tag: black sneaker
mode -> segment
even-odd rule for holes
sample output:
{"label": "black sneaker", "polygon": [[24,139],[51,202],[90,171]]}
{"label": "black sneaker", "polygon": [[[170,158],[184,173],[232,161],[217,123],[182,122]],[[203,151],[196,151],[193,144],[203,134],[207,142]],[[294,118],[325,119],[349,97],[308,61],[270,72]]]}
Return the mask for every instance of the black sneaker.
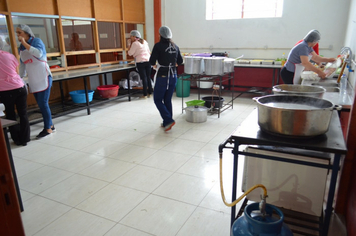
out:
{"label": "black sneaker", "polygon": [[51,128],[52,132],[55,132],[56,131],[56,127],[55,129],[54,124]]}
{"label": "black sneaker", "polygon": [[36,137],[37,139],[42,138],[50,134],[51,133],[48,133],[46,129],[43,129]]}

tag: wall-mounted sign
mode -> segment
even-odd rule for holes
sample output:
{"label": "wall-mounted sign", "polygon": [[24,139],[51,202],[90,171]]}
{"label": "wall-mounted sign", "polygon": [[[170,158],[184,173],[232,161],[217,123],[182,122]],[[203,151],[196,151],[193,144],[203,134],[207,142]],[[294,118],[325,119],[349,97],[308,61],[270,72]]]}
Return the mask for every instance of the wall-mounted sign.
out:
{"label": "wall-mounted sign", "polygon": [[108,35],[106,34],[100,34],[100,36],[98,37],[103,38],[108,38]]}
{"label": "wall-mounted sign", "polygon": [[86,34],[79,34],[79,38],[84,38],[85,39],[86,38]]}
{"label": "wall-mounted sign", "polygon": [[69,38],[68,34],[64,34],[63,37],[63,38],[68,39]]}

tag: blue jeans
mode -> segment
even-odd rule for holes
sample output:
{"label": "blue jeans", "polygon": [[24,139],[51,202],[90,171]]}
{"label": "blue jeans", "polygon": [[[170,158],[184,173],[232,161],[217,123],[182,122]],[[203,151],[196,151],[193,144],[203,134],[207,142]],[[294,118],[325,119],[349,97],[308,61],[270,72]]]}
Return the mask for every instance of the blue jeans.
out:
{"label": "blue jeans", "polygon": [[168,77],[157,77],[156,80],[154,90],[154,102],[157,108],[158,109],[163,120],[163,126],[166,126],[174,121],[172,117],[173,117],[172,106],[172,101],[171,101],[175,87],[176,87],[177,80],[177,76],[175,73],[174,75],[169,77],[169,83],[168,88],[167,90]]}
{"label": "blue jeans", "polygon": [[48,76],[48,83],[49,85],[47,89],[43,91],[39,92],[33,94],[39,107],[42,114],[43,119],[44,123],[44,129],[50,129],[53,124],[52,120],[51,111],[48,102],[49,101],[50,93],[52,85],[52,77],[50,76]]}

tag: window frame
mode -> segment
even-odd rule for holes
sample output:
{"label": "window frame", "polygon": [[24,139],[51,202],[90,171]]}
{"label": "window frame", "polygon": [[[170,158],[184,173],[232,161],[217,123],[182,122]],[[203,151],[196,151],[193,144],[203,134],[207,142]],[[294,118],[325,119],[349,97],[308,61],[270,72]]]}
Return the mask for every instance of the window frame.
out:
{"label": "window frame", "polygon": [[[272,0],[270,1],[275,1],[275,5],[274,10],[275,13],[274,16],[253,17],[245,17],[246,12],[245,9],[245,2],[250,0],[240,0],[241,2],[241,8],[238,12],[237,10],[236,16],[238,15],[237,13],[241,13],[240,17],[224,18],[214,18],[213,13],[214,15],[214,2],[218,3],[222,3],[218,0],[206,0],[206,20],[228,20],[247,19],[254,19],[273,18],[281,18],[283,15],[283,10],[284,0]],[[278,13],[278,9],[280,9],[281,8],[280,16]],[[280,5],[277,1],[281,1]],[[222,11],[219,11],[220,16]],[[212,17],[207,17],[210,15]]]}

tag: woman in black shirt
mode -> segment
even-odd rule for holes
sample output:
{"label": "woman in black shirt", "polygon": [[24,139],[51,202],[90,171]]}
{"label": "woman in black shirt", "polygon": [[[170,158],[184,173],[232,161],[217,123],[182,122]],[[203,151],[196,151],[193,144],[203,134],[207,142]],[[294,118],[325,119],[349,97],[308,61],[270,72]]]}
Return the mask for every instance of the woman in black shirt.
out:
{"label": "woman in black shirt", "polygon": [[161,125],[166,131],[170,130],[175,123],[173,119],[172,104],[172,98],[174,90],[176,86],[177,79],[177,75],[176,66],[183,63],[183,59],[180,53],[180,51],[177,45],[173,43],[172,39],[172,33],[169,27],[163,25],[159,30],[160,37],[160,41],[154,45],[151,56],[149,61],[156,69],[154,93],[154,101],[156,106],[159,111],[163,121]]}

